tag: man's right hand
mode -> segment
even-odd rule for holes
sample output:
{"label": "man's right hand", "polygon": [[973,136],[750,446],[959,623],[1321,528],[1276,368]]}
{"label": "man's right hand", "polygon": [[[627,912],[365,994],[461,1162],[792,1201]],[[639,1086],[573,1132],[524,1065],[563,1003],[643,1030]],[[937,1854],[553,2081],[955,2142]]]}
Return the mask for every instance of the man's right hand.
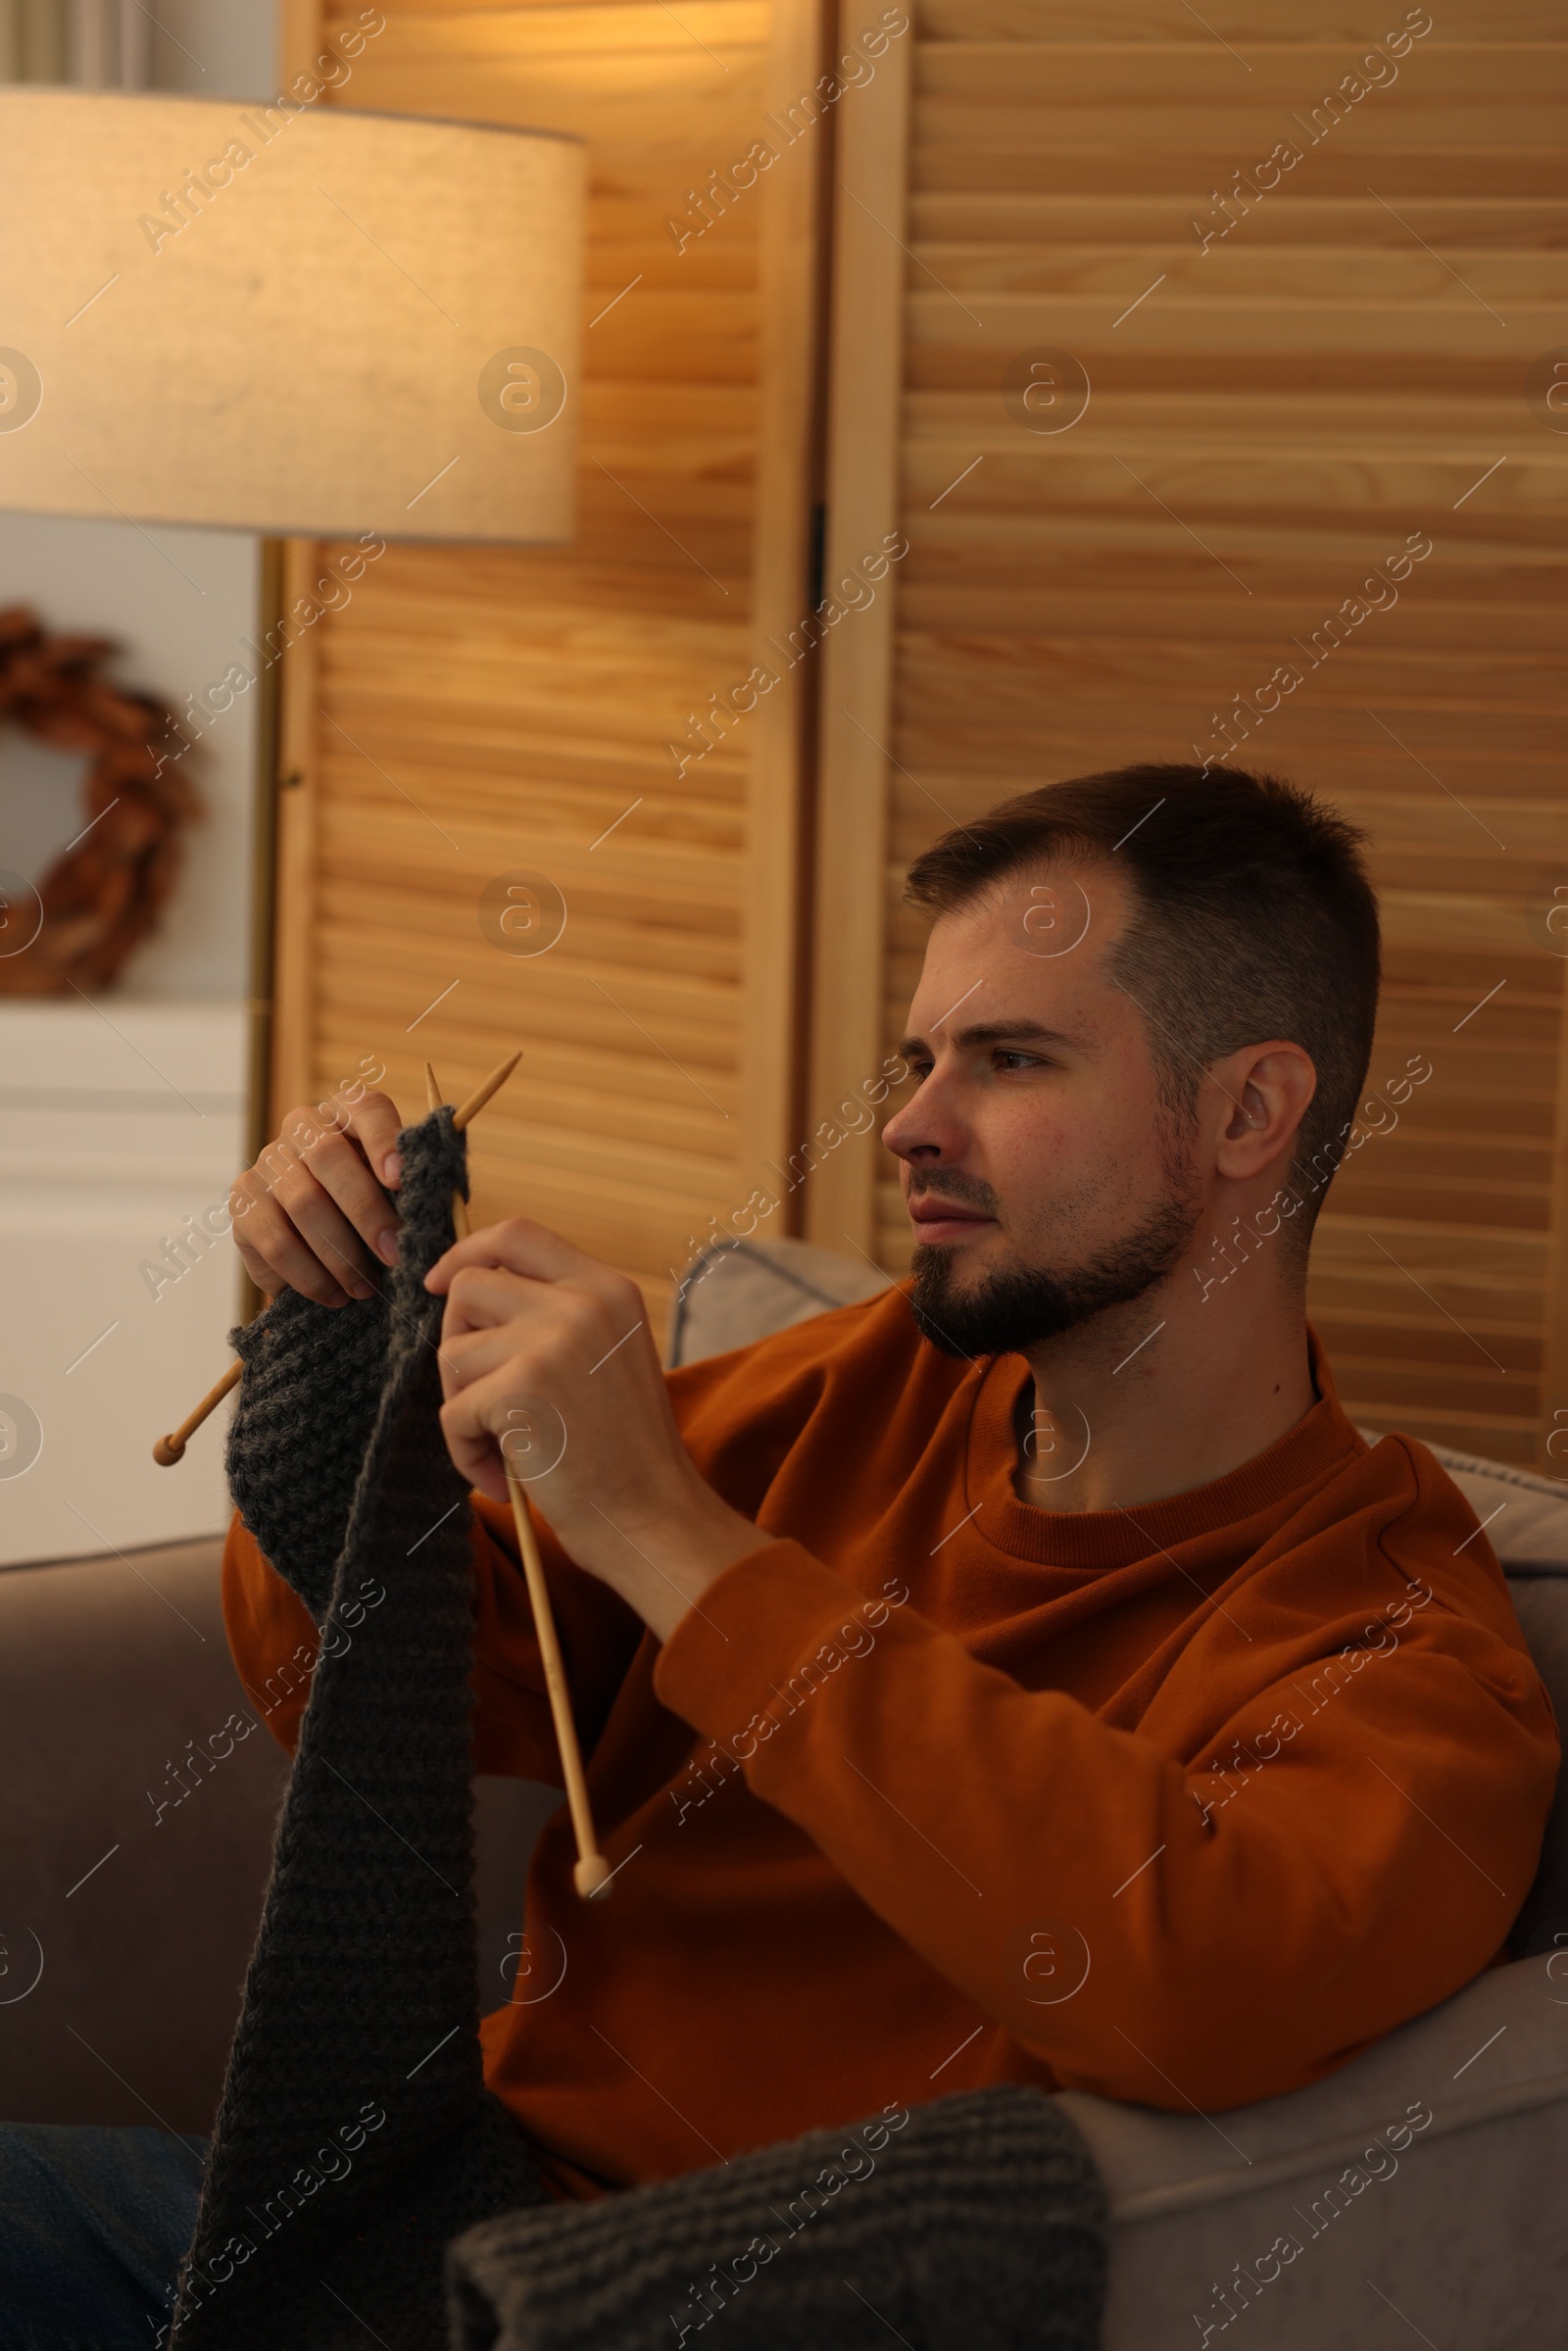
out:
{"label": "man's right hand", "polygon": [[335,1307],[374,1294],[371,1276],[397,1259],[400,1219],[392,1198],[403,1174],[395,1144],[404,1121],[389,1096],[365,1092],[353,1105],[342,1096],[295,1109],[283,1119],[279,1135],[232,1187],[229,1200],[233,1235],[248,1272],[269,1298],[286,1286],[318,1302]]}

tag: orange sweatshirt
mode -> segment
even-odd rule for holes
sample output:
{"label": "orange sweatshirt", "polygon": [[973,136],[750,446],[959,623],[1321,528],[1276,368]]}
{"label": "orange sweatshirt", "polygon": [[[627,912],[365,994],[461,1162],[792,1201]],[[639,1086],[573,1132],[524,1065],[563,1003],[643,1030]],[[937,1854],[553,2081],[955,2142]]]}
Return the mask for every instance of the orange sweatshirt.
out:
{"label": "orange sweatshirt", "polygon": [[[527,1879],[528,1972],[483,2027],[487,2080],[545,2152],[554,2191],[575,2197],[665,2178],[825,2125],[996,2082],[1075,2087],[1180,2111],[1228,2107],[1306,2084],[1493,1962],[1533,1878],[1560,1753],[1555,1726],[1494,1556],[1461,1495],[1421,1444],[1390,1437],[1369,1450],[1344,1416],[1314,1344],[1317,1405],[1276,1445],[1214,1484],[1129,1511],[1055,1515],[1013,1495],[1014,1409],[1030,1374],[1019,1355],[955,1363],[918,1340],[900,1289],[668,1376],[684,1442],[718,1493],[781,1541],[732,1563],[662,1647],[628,1607],[541,1535],[604,1852],[616,1872],[609,1900],[577,1901],[565,1807],[546,1827]],[[476,1769],[562,1785],[542,1672],[507,1510],[476,1500]],[[279,1669],[315,1650],[311,1619],[236,1521],[225,1553],[226,1621],[242,1678],[285,1744],[296,1736],[307,1687]]]}

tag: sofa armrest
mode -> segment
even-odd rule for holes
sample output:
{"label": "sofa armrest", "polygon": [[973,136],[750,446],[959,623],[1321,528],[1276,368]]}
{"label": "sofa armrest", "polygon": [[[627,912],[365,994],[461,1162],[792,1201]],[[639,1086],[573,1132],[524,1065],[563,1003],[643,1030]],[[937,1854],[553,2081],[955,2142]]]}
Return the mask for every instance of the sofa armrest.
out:
{"label": "sofa armrest", "polygon": [[[290,1765],[233,1669],[220,1615],[219,1539],[0,1571],[0,2122],[164,2123],[179,2131],[206,2131],[212,2122],[270,1864],[273,1831]],[[487,1775],[475,1781],[476,1869],[482,2009],[513,1996],[529,1855],[543,1822],[563,1801],[560,1790]],[[219,1737],[217,1758],[208,1742],[233,1716],[255,1728]],[[208,1754],[207,1766],[191,1768],[189,1741]]]}
{"label": "sofa armrest", "polygon": [[1390,2317],[1389,2305],[1434,2342],[1485,2344],[1488,2351],[1540,2351],[1568,2304],[1568,2240],[1544,2184],[1568,2168],[1568,1949],[1489,1971],[1446,2003],[1392,2033],[1343,2069],[1298,2092],[1213,2115],[1173,2115],[1073,2092],[1060,2093],[1092,2149],[1112,2200],[1112,2264],[1103,2351],[1143,2351],[1179,2339],[1200,2345],[1256,2303],[1247,2335],[1257,2351],[1321,2351],[1325,2343],[1396,2343],[1409,2333]]}
{"label": "sofa armrest", "polygon": [[[90,1559],[10,1569],[0,1575],[0,1849],[6,1861],[0,1992],[0,2120],[140,2123],[202,2131],[210,2122],[260,1907],[287,1759],[260,1724],[241,1739],[222,1733],[231,1714],[255,1715],[230,1662],[219,1599],[220,1541],[212,1538]],[[205,1771],[190,1762],[190,1741],[210,1759]]]}

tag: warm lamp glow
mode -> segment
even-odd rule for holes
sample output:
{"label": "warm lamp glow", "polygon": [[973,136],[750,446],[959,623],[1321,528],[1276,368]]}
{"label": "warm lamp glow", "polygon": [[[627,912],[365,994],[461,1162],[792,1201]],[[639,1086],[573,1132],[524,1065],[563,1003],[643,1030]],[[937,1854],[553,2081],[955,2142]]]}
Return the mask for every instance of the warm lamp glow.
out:
{"label": "warm lamp glow", "polygon": [[26,87],[0,91],[0,508],[46,513],[232,526],[319,537],[375,530],[388,537],[561,543],[571,535],[583,229],[584,149],[566,136],[270,102],[254,104]]}

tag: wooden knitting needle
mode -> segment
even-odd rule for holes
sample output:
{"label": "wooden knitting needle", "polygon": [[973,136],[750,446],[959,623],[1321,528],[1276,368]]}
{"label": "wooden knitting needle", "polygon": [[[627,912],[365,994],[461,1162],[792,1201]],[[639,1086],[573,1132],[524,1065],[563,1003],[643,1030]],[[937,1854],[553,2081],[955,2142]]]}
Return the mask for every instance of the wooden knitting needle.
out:
{"label": "wooden knitting needle", "polygon": [[[573,1873],[574,1887],[581,1899],[603,1898],[608,1891],[612,1871],[599,1850],[566,1679],[537,1540],[523,1491],[503,1449],[503,1462],[546,1682],[578,1854]],[[453,1118],[461,1129],[510,1073],[520,1054],[485,1084]],[[468,1231],[466,1200],[455,1189],[452,1204],[455,1231],[464,1239]],[[442,1095],[431,1063],[425,1062],[427,1107],[433,1110],[441,1105]]]}
{"label": "wooden knitting needle", "polygon": [[[454,1128],[461,1133],[512,1074],[521,1057],[520,1050],[486,1079],[465,1103],[454,1110]],[[454,1189],[452,1211],[455,1235],[460,1240],[467,1238],[471,1230],[468,1205],[461,1191]],[[433,1110],[441,1105],[442,1096],[431,1064],[426,1060],[427,1107]]]}
{"label": "wooden knitting needle", "polygon": [[[159,1466],[172,1466],[182,1458],[188,1440],[238,1383],[242,1368],[238,1358],[178,1428],[156,1441],[152,1456]],[[461,1133],[507,1080],[522,1056],[520,1049],[490,1075],[454,1114],[454,1125]],[[458,1238],[465,1238],[469,1230],[466,1203],[455,1194],[454,1222]],[[432,1069],[425,1063],[429,1107],[437,1107],[440,1100]]]}
{"label": "wooden knitting needle", "polygon": [[238,1383],[242,1370],[241,1362],[237,1357],[221,1378],[177,1429],[160,1438],[153,1448],[153,1458],[159,1466],[172,1466],[183,1456],[188,1440]]}
{"label": "wooden knitting needle", "polygon": [[454,1125],[458,1132],[464,1131],[471,1120],[488,1102],[510,1077],[522,1056],[520,1049],[497,1068],[454,1113]]}
{"label": "wooden knitting needle", "polygon": [[598,1846],[567,1685],[535,1532],[520,1482],[503,1454],[510,1497],[543,1666],[578,1854],[573,1873],[574,1889],[584,1901],[608,1896],[612,1872]]}

